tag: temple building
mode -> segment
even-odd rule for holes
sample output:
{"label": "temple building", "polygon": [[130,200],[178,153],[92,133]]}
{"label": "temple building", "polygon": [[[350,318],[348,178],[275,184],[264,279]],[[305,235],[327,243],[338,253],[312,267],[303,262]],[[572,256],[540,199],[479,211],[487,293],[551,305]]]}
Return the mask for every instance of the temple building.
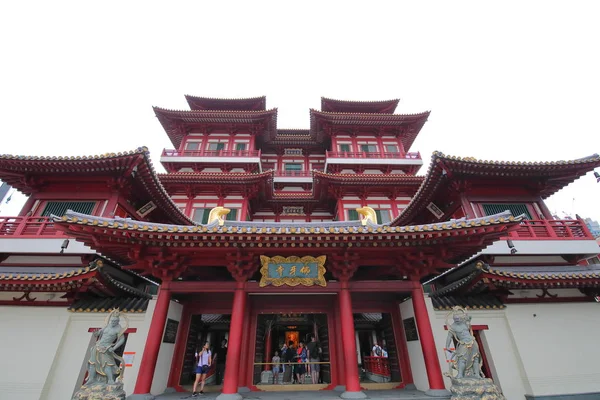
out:
{"label": "temple building", "polygon": [[272,373],[272,357],[286,344],[310,343],[312,336],[319,344],[317,383],[308,376],[293,390],[328,390],[343,397],[360,398],[370,390],[415,388],[433,397],[448,395],[446,335],[448,313],[456,306],[468,308],[481,353],[483,373],[497,384],[508,399],[546,399],[552,394],[584,399],[600,396],[600,352],[595,335],[600,329],[600,266],[595,264],[600,248],[583,219],[556,220],[545,205],[545,199],[600,165],[598,154],[574,160],[550,162],[503,162],[433,153],[424,175],[417,175],[424,162],[412,145],[430,114],[396,114],[398,100],[363,102],[322,98],[321,110],[310,110],[309,130],[279,129],[276,109],[266,109],[266,98],[220,99],[186,96],[190,111],[153,108],[174,149],[163,149],[159,159],[167,173],[156,173],[147,147],[127,152],[71,157],[0,156],[0,179],[29,197],[18,216],[0,216],[0,354],[12,364],[0,376],[0,393],[10,399],[69,399],[86,380],[90,349],[110,310],[119,309],[126,320],[125,343],[117,352],[123,359],[125,392],[134,395],[158,395],[170,390],[189,391],[195,377],[196,352],[207,341],[215,354],[226,339],[227,357],[215,360],[209,372],[207,390],[221,392],[220,399],[234,399],[249,391],[281,390]]}

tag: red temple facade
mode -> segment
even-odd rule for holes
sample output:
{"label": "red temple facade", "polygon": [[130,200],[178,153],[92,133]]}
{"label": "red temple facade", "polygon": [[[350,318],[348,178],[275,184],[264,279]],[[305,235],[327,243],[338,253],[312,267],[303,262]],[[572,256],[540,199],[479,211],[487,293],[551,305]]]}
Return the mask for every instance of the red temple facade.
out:
{"label": "red temple facade", "polygon": [[[540,375],[538,366],[524,359],[507,359],[496,347],[519,321],[508,311],[575,303],[583,311],[599,296],[600,269],[584,262],[600,252],[583,220],[554,220],[543,200],[600,165],[599,155],[570,161],[536,163],[494,162],[434,153],[425,176],[416,175],[423,163],[421,155],[410,148],[430,114],[394,114],[399,101],[355,102],[322,98],[321,110],[311,110],[309,130],[278,129],[276,109],[266,109],[266,98],[218,99],[186,96],[190,111],[153,109],[174,147],[162,151],[160,160],[167,173],[155,173],[147,148],[124,153],[79,157],[0,156],[0,178],[30,197],[18,217],[0,217],[0,307],[21,321],[23,310],[70,311],[62,338],[78,337],[84,350],[100,320],[87,323],[80,313],[102,314],[116,307],[135,316],[124,350],[131,357],[125,389],[136,395],[161,394],[166,388],[187,391],[194,375],[195,349],[208,340],[216,353],[223,339],[227,340],[227,360],[217,360],[208,377],[224,399],[240,397],[237,392],[274,389],[271,360],[284,343],[307,341],[314,335],[320,344],[318,382],[303,381],[307,389],[342,390],[342,397],[360,398],[368,390],[378,388],[417,388],[433,396],[446,394],[443,351],[444,314],[454,306],[469,307],[475,314],[487,374],[509,395],[545,396],[543,385],[509,383]],[[61,390],[52,382],[72,372],[74,389],[84,381],[84,355],[63,348],[61,338],[38,397],[55,398]],[[510,374],[515,364],[523,366],[520,378]],[[488,319],[505,323],[492,332]],[[515,339],[516,354],[528,339]],[[590,384],[588,393],[600,389]],[[374,350],[379,344],[386,355]]]}

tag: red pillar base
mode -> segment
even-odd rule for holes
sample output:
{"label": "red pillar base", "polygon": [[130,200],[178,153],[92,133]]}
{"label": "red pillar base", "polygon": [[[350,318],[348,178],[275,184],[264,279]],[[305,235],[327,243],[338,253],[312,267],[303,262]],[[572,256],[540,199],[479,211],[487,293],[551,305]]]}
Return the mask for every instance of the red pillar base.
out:
{"label": "red pillar base", "polygon": [[450,392],[446,390],[436,349],[430,321],[424,297],[424,293],[421,285],[417,281],[417,286],[412,292],[412,298],[415,317],[419,338],[423,353],[424,360],[427,372],[428,380],[430,389],[425,394],[434,397],[442,397],[450,395]]}
{"label": "red pillar base", "polygon": [[230,326],[226,366],[222,393],[216,398],[219,400],[241,400],[242,396],[238,393],[239,371],[240,356],[242,348],[243,325],[246,299],[247,295],[244,290],[244,285],[240,281],[234,295]]}
{"label": "red pillar base", "polygon": [[157,360],[163,332],[166,322],[171,295],[167,287],[169,282],[163,282],[163,285],[159,289],[157,301],[154,311],[142,358],[134,391],[134,395],[148,396],[150,392],[154,375]]}
{"label": "red pillar base", "polygon": [[363,399],[367,397],[361,390],[359,381],[358,362],[356,351],[356,344],[355,333],[350,292],[346,282],[342,282],[342,289],[339,294],[341,327],[342,329],[342,338],[346,387],[346,391],[342,393],[340,397],[346,399]]}

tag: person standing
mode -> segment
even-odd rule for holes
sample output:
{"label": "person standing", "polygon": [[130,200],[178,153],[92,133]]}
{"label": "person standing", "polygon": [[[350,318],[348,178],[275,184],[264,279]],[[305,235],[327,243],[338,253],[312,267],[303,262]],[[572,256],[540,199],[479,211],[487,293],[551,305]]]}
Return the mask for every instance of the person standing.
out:
{"label": "person standing", "polygon": [[292,363],[296,356],[296,352],[293,347],[294,343],[293,341],[289,341],[289,343],[285,353],[284,360],[287,365],[286,365],[283,378],[283,383],[291,383],[293,370]]}
{"label": "person standing", "polygon": [[216,385],[220,385],[223,381],[227,355],[227,340],[223,339],[221,343],[221,347],[217,349],[216,354],[216,372],[215,381]]}
{"label": "person standing", "polygon": [[[196,378],[193,386],[193,390],[192,397],[198,397],[199,394],[204,395],[203,389],[204,389],[206,377],[212,363],[212,354],[211,354],[209,342],[205,342],[205,343],[200,353],[196,353],[197,361]],[[200,392],[196,391],[199,382],[200,384]]]}
{"label": "person standing", "polygon": [[298,361],[294,367],[297,380],[299,384],[304,383],[304,375],[306,371],[306,367],[305,364],[307,360],[307,351],[304,345],[304,342],[301,341],[297,350],[297,357]]}
{"label": "person standing", "polygon": [[275,350],[275,354],[272,358],[272,364],[273,380],[273,384],[277,384],[279,382],[280,362],[279,352]]}
{"label": "person standing", "polygon": [[320,362],[320,355],[321,349],[314,336],[311,336],[311,340],[307,347],[307,351],[308,357],[310,364],[310,372],[312,384],[317,384],[319,381],[320,364],[317,363]]}
{"label": "person standing", "polygon": [[376,341],[375,341],[372,349],[371,356],[380,357],[382,356],[383,352],[381,347],[380,347]]}

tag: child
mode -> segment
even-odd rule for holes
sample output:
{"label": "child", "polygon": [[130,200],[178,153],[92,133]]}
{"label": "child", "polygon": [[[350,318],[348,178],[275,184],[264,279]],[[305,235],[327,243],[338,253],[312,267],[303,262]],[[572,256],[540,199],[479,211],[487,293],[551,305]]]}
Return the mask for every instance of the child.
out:
{"label": "child", "polygon": [[273,378],[273,384],[275,384],[279,383],[279,379],[280,365],[280,361],[279,352],[275,350],[275,354],[272,358],[272,360],[273,366],[272,364]]}

